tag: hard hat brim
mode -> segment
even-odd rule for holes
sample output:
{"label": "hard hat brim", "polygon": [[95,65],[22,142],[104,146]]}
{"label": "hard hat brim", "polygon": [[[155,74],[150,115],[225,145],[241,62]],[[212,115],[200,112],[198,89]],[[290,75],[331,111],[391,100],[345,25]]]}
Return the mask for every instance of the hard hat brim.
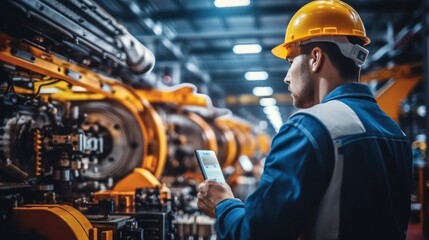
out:
{"label": "hard hat brim", "polygon": [[284,59],[286,59],[288,52],[287,48],[285,47],[285,43],[283,43],[275,47],[271,50],[272,54],[279,58]]}

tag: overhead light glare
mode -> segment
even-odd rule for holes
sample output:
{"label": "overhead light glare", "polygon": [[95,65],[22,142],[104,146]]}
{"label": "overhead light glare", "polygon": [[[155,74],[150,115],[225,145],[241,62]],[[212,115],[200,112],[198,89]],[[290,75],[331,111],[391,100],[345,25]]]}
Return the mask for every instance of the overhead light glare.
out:
{"label": "overhead light glare", "polygon": [[273,93],[273,89],[270,87],[255,87],[253,90],[253,94],[256,96],[271,96]]}
{"label": "overhead light glare", "polygon": [[265,121],[263,120],[259,122],[259,128],[263,130],[267,128],[268,127],[268,123]]}
{"label": "overhead light glare", "polygon": [[268,74],[266,71],[248,71],[250,72],[246,72],[245,75],[246,80],[250,81],[263,80],[267,80],[269,75]]}
{"label": "overhead light glare", "polygon": [[214,3],[215,6],[219,8],[228,7],[233,7],[248,6],[250,4],[250,0],[215,0]]}
{"label": "overhead light glare", "polygon": [[259,104],[262,106],[272,106],[277,104],[277,102],[275,98],[262,98],[259,100]]}
{"label": "overhead light glare", "polygon": [[251,54],[260,53],[262,49],[262,47],[258,44],[243,44],[239,45],[235,45],[233,48],[233,52],[236,54]]}
{"label": "overhead light glare", "polygon": [[266,112],[266,117],[269,119],[277,118],[281,118],[281,113],[279,111],[271,110],[264,110],[265,114]]}
{"label": "overhead light glare", "polygon": [[268,115],[280,115],[279,111],[279,107],[277,106],[267,106],[263,108],[264,113]]}
{"label": "overhead light glare", "polygon": [[194,63],[190,62],[187,62],[189,63],[185,63],[187,64],[185,65],[187,69],[191,72],[198,72],[198,68]]}
{"label": "overhead light glare", "polygon": [[280,119],[277,120],[277,119],[273,121],[270,121],[274,128],[277,133],[281,127],[283,123],[284,122]]}

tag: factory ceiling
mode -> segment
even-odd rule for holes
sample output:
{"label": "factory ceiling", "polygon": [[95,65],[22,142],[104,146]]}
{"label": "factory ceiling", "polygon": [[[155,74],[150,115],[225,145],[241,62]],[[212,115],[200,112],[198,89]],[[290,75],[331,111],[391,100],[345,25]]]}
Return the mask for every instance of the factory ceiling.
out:
{"label": "factory ceiling", "polygon": [[[271,87],[284,122],[294,110],[287,88],[283,81],[289,66],[284,60],[274,57],[269,50],[284,40],[285,28],[293,13],[308,1],[298,0],[251,0],[247,6],[217,8],[213,0],[95,0],[98,4],[127,28],[130,32],[153,52],[157,61],[153,73],[159,76],[165,85],[186,82],[194,84],[198,87],[198,91],[210,95],[215,106],[228,108],[238,115],[255,123],[265,119],[270,131],[271,125],[259,103],[260,97],[253,96],[253,88],[258,87]],[[418,61],[422,60],[422,18],[423,12],[420,0],[348,0],[347,2],[358,11],[365,24],[366,30],[372,41],[368,48],[370,52],[369,60],[363,67],[363,74],[376,68],[390,66],[396,64]],[[233,47],[238,44],[259,44],[261,52],[252,54],[237,54],[233,52]],[[263,76],[266,80],[249,81],[244,78],[247,71],[264,71]]]}

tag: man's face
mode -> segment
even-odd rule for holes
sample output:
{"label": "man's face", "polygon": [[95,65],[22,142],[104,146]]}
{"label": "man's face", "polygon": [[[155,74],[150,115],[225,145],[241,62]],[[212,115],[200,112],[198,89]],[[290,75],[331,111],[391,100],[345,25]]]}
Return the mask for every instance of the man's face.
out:
{"label": "man's face", "polygon": [[289,90],[293,99],[293,105],[298,108],[307,108],[312,107],[315,103],[314,83],[310,75],[310,68],[308,58],[309,58],[306,54],[302,54],[299,47],[293,47],[289,50],[289,54],[287,58],[288,61],[291,65],[284,80],[285,83],[289,85]]}

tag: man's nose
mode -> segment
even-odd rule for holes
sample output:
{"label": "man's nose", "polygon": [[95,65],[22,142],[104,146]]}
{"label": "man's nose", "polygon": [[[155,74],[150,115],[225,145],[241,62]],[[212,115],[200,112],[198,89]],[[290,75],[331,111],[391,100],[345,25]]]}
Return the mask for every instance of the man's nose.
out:
{"label": "man's nose", "polygon": [[286,75],[284,79],[284,83],[289,84],[290,84],[290,77],[289,73],[287,74]]}

